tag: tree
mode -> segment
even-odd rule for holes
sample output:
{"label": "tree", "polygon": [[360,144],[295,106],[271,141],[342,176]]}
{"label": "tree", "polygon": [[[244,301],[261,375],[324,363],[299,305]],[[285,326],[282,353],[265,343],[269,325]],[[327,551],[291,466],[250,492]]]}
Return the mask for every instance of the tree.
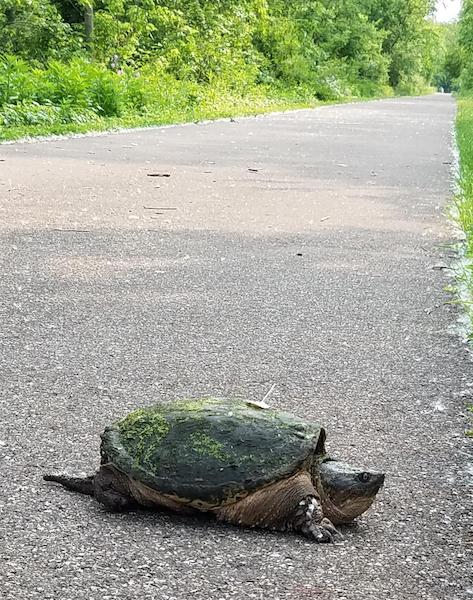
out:
{"label": "tree", "polygon": [[462,61],[461,84],[463,90],[473,90],[473,0],[464,0],[459,22],[459,43],[462,56]]}
{"label": "tree", "polygon": [[364,0],[371,19],[384,34],[383,47],[383,52],[389,61],[389,82],[395,88],[404,83],[422,75],[422,71],[424,66],[423,61],[425,57],[425,46],[428,42],[428,27],[426,23],[426,17],[433,12],[435,3],[431,0]]}
{"label": "tree", "polygon": [[51,58],[57,58],[67,56],[78,47],[69,25],[63,21],[57,7],[47,0],[2,0],[0,11],[0,54],[13,54],[24,58],[37,60],[44,62]]}

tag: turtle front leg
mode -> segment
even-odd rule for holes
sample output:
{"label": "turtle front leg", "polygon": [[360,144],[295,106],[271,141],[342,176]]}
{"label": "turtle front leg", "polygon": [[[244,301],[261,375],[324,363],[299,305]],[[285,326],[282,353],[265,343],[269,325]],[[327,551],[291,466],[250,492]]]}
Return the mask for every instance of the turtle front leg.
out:
{"label": "turtle front leg", "polygon": [[246,497],[234,503],[215,510],[218,520],[248,527],[257,527],[282,531],[297,531],[319,543],[332,542],[342,537],[330,521],[324,517],[317,493],[308,472],[301,472],[289,478],[282,480],[251,493]]}
{"label": "turtle front leg", "polygon": [[315,495],[310,495],[299,502],[294,516],[293,525],[294,530],[301,532],[305,536],[314,540],[319,543],[324,543],[337,541],[344,538],[328,518],[324,517],[321,505],[319,500]]}

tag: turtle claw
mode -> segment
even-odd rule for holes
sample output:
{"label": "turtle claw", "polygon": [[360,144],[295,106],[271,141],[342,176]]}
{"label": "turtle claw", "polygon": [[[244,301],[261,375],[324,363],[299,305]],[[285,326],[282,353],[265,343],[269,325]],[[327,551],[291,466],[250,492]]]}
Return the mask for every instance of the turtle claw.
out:
{"label": "turtle claw", "polygon": [[328,532],[329,532],[332,538],[331,542],[337,542],[342,541],[345,539],[341,532],[338,530],[328,518],[325,518],[321,521],[320,526],[322,527]]}
{"label": "turtle claw", "polygon": [[343,537],[340,533],[328,519],[324,518],[321,522],[317,523],[312,522],[308,527],[303,529],[303,533],[318,543],[334,543],[343,540]]}
{"label": "turtle claw", "polygon": [[320,543],[329,543],[333,542],[333,537],[330,531],[324,527],[320,524],[311,524],[309,527],[307,532],[304,532],[307,536],[312,538],[315,542]]}

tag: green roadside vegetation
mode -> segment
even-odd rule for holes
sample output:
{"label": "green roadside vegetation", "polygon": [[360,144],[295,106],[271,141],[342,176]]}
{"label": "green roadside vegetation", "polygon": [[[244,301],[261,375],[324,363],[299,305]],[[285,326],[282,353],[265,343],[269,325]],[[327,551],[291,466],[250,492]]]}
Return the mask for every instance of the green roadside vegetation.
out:
{"label": "green roadside vegetation", "polygon": [[435,2],[426,0],[215,0],[0,0],[0,141],[21,137],[164,124],[312,106],[319,103],[427,92],[432,84],[447,90],[449,84],[442,71],[451,33],[448,27],[437,25],[430,18]]}
{"label": "green roadside vegetation", "polygon": [[[0,131],[0,140],[4,141],[24,138],[30,136],[41,136],[107,131],[122,128],[132,128],[190,122],[227,117],[251,115],[283,110],[312,107],[320,103],[308,94],[285,91],[279,93],[270,89],[253,89],[241,94],[217,87],[179,81],[167,76],[159,75],[159,84],[154,83],[155,75],[141,74],[139,97],[136,102],[136,81],[133,76],[111,74],[100,68],[79,61],[68,65],[66,100],[52,101],[50,95],[44,99],[40,98],[41,82],[35,82],[34,100],[24,100],[14,105],[5,106],[0,117],[3,121]],[[71,83],[74,67],[80,68],[79,89],[71,90]],[[86,73],[90,70],[98,72],[97,80],[93,74],[88,81]],[[144,91],[148,96],[144,103],[140,93]],[[49,70],[40,74],[48,78]],[[49,68],[55,69],[58,65],[52,64]],[[146,88],[152,88],[148,94]]]}
{"label": "green roadside vegetation", "polygon": [[450,54],[456,56],[456,65],[453,81],[453,86],[457,91],[457,100],[456,137],[459,154],[458,188],[456,198],[454,215],[460,228],[464,234],[463,258],[462,265],[459,269],[459,276],[462,292],[460,300],[464,305],[470,317],[470,337],[473,337],[473,0],[464,0],[456,35],[455,42],[450,49]]}
{"label": "green roadside vegetation", "polygon": [[[458,289],[459,300],[463,305],[469,317],[469,327],[468,336],[471,344],[473,337],[473,92],[469,95],[465,94],[458,97],[458,108],[456,124],[456,134],[460,160],[459,169],[458,190],[456,198],[456,211],[457,221],[465,236],[465,241],[462,248],[462,258],[456,271],[459,282]],[[471,429],[466,432],[468,436],[473,437],[473,424]],[[469,409],[473,414],[473,404]]]}
{"label": "green roadside vegetation", "polygon": [[[456,204],[458,219],[458,223],[465,235],[465,241],[462,251],[462,259],[457,270],[457,276],[459,280],[459,298],[469,316],[469,329],[468,333],[470,344],[473,339],[473,89],[469,94],[466,92],[458,98],[458,109],[456,125],[457,142],[460,160],[459,185]],[[473,437],[473,423],[471,427],[466,433],[469,437]],[[473,404],[468,408],[473,414]]]}
{"label": "green roadside vegetation", "polygon": [[[468,336],[471,344],[473,337],[473,0],[463,0],[462,9],[458,25],[453,27],[447,54],[444,55],[444,69],[448,74],[450,86],[457,92],[457,100],[456,137],[459,155],[458,187],[453,215],[464,235],[464,242],[461,248],[461,259],[456,270],[458,283],[457,292],[458,301],[463,305],[469,318],[469,327]],[[473,438],[473,429],[469,429],[466,434]],[[473,413],[473,405],[468,409]]]}
{"label": "green roadside vegetation", "polygon": [[[459,191],[457,199],[458,219],[460,225],[465,234],[466,244],[465,252],[467,257],[473,260],[473,0],[464,0],[463,7],[458,28],[457,43],[454,49],[457,53],[460,66],[457,73],[456,86],[459,90],[457,119],[456,123],[457,139],[460,160],[459,185]],[[472,277],[470,287],[473,292],[473,262],[469,268]],[[473,325],[473,310],[472,312],[472,327]]]}
{"label": "green roadside vegetation", "polygon": [[[460,95],[458,99],[458,108],[456,124],[457,143],[458,147],[460,160],[459,187],[456,204],[459,224],[465,234],[466,246],[465,250],[467,257],[473,259],[473,93],[470,95]],[[473,277],[473,262],[470,269]],[[472,314],[472,327],[473,325],[473,312]]]}

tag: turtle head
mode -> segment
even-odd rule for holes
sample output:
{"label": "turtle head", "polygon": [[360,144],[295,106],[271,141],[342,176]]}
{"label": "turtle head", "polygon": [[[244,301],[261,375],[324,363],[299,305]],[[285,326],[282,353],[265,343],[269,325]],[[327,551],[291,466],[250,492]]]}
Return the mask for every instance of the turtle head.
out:
{"label": "turtle head", "polygon": [[320,492],[323,512],[334,524],[350,523],[370,507],[377,493],[383,484],[385,477],[384,473],[370,471],[354,467],[336,460],[326,459],[320,466]]}

